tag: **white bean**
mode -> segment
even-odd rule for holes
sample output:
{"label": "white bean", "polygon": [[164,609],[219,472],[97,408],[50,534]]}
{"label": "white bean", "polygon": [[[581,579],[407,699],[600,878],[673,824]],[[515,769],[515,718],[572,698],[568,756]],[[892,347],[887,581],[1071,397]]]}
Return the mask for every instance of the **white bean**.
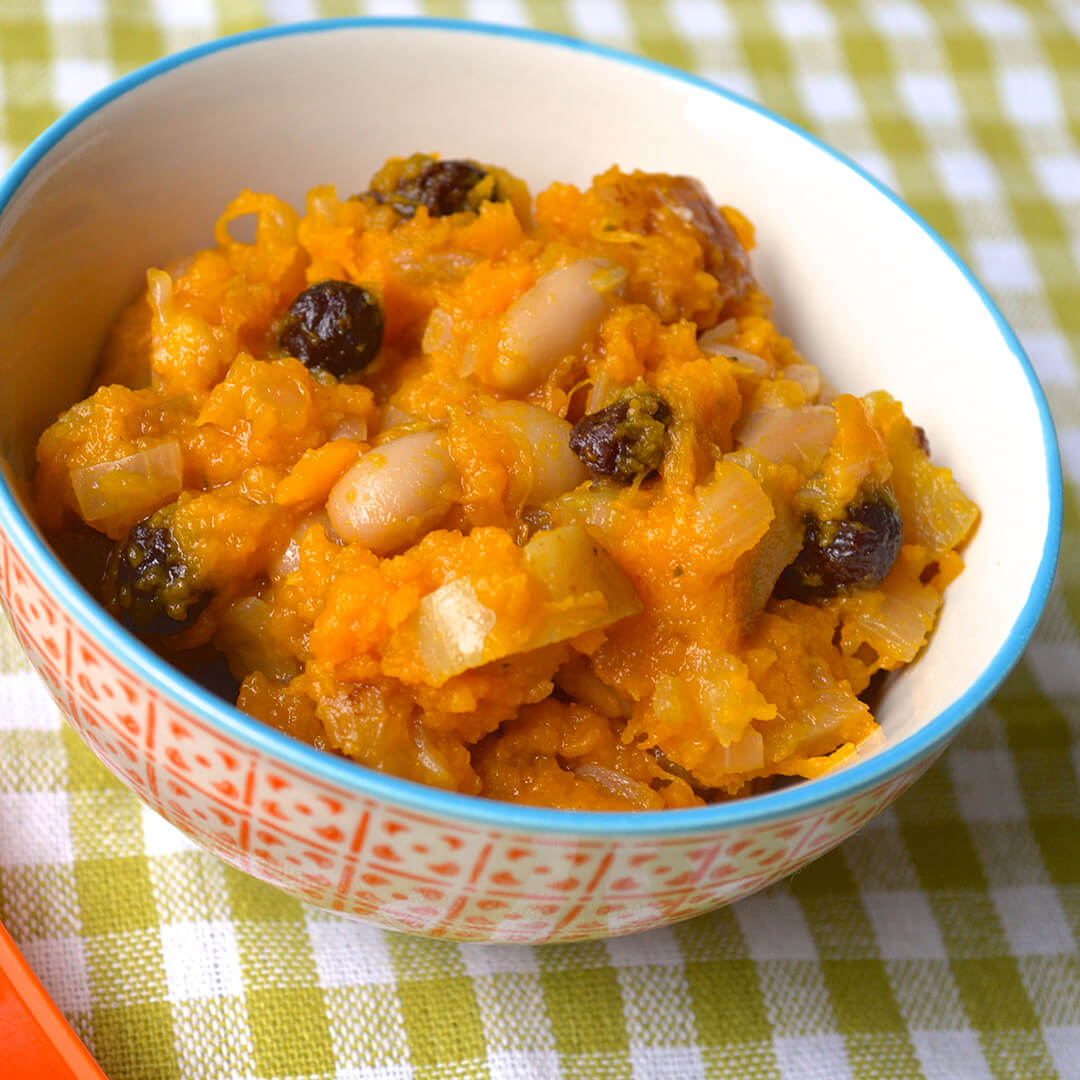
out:
{"label": "white bean", "polygon": [[579,350],[596,332],[608,310],[612,294],[617,292],[625,278],[625,272],[608,260],[590,257],[546,273],[510,307],[505,317],[498,361],[487,377],[493,386],[509,392],[524,393],[538,385],[564,357]]}
{"label": "white bean", "polygon": [[412,433],[386,443],[366,453],[336,483],[327,500],[327,511],[332,528],[346,541],[363,543],[376,554],[385,555],[401,549],[416,541],[442,518],[451,505],[457,474],[441,434],[429,431]]}
{"label": "white bean", "polygon": [[588,478],[587,470],[570,448],[569,441],[572,428],[568,422],[542,408],[522,402],[506,401],[484,409],[482,414],[494,422],[526,449],[531,459],[533,472],[532,484],[525,502],[529,505],[538,506],[577,486]]}

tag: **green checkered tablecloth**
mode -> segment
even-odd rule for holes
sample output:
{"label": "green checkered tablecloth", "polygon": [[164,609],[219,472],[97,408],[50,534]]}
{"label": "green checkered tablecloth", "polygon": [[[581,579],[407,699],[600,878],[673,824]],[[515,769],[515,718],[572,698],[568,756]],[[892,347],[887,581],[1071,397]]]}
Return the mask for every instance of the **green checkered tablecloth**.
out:
{"label": "green checkered tablecloth", "polygon": [[[63,724],[5,629],[0,629],[0,918],[112,1080],[323,1078],[599,1078],[1080,1077],[1080,517],[1080,4],[1064,0],[1037,3],[779,0],[724,4],[717,0],[392,0],[360,6],[336,0],[0,0],[0,164],[65,110],[124,71],[178,48],[239,29],[321,15],[426,13],[538,26],[634,50],[718,80],[822,135],[902,193],[969,261],[1015,326],[1051,397],[1066,467],[1066,530],[1062,567],[1045,618],[1023,663],[937,766],[891,811],[793,879],[736,906],[665,931],[604,943],[538,948],[458,946],[385,933],[304,907],[196,850],[113,780]],[[0,1061],[0,1077],[19,1078],[18,1063]]]}

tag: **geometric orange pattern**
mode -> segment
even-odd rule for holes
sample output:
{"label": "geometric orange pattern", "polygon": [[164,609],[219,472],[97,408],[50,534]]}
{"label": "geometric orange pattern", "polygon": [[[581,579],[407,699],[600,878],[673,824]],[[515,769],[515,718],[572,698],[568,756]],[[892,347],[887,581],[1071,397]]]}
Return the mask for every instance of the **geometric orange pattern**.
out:
{"label": "geometric orange pattern", "polygon": [[336,786],[224,734],[106,653],[49,596],[16,550],[0,537],[0,594],[21,644],[65,716],[99,759],[156,811],[198,843],[241,870],[315,905],[398,930],[458,940],[536,943],[613,936],[667,925],[740,899],[784,877],[835,846],[898,797],[933,761],[927,760],[848,801],[777,821],[726,829],[718,833],[645,838],[533,834],[429,817],[362,792],[361,766],[355,791]]}

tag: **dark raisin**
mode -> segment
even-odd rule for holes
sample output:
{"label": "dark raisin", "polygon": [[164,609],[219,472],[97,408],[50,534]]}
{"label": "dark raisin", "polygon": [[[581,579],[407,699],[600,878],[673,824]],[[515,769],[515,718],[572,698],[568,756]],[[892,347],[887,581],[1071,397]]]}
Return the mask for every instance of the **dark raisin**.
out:
{"label": "dark raisin", "polygon": [[780,594],[802,599],[831,597],[846,592],[877,587],[887,576],[898,556],[902,541],[902,521],[895,501],[890,492],[879,490],[864,497],[849,508],[845,519],[824,522],[812,515],[807,516],[804,545],[796,560],[784,572],[779,583]]}
{"label": "dark raisin", "polygon": [[484,201],[503,201],[507,195],[500,191],[496,170],[471,160],[455,159],[440,161],[424,154],[415,154],[406,159],[392,159],[372,177],[368,191],[352,197],[373,206],[389,206],[402,218],[412,218],[420,206],[424,206],[432,217],[444,216],[465,211],[477,211]]}
{"label": "dark raisin", "polygon": [[[469,194],[487,175],[484,170],[474,163],[464,160],[430,161],[417,176],[406,181],[399,187],[398,194],[406,205],[424,205],[432,216],[444,216],[463,211],[468,208],[467,203]],[[399,210],[397,199],[392,204]]]}
{"label": "dark raisin", "polygon": [[655,472],[663,460],[667,424],[671,418],[670,407],[660,395],[640,382],[636,386],[625,392],[610,406],[585,416],[574,425],[569,442],[570,447],[583,463],[595,473],[627,483]]}
{"label": "dark raisin", "polygon": [[300,360],[309,368],[325,370],[338,377],[362,370],[376,357],[381,344],[384,326],[384,315],[378,300],[365,288],[348,282],[331,279],[314,284],[299,294],[280,321],[277,328],[279,346],[283,352]]}
{"label": "dark raisin", "polygon": [[925,429],[919,425],[913,425],[913,435],[916,445],[929,457],[931,452],[929,440]]}
{"label": "dark raisin", "polygon": [[165,511],[137,523],[126,538],[114,547],[107,562],[104,586],[106,604],[125,626],[140,633],[154,635],[173,634],[190,627],[210,602],[211,593],[198,587],[195,572],[176,540]]}

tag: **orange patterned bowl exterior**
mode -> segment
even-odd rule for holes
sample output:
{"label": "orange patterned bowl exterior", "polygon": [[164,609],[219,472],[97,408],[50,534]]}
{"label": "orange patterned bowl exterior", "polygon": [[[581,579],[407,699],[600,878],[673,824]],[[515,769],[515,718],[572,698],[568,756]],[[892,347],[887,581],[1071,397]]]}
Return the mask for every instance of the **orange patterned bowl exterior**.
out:
{"label": "orange patterned bowl exterior", "polygon": [[[309,902],[390,928],[461,940],[535,942],[583,939],[659,927],[736,900],[800,868],[880,812],[921,774],[1006,674],[1030,635],[1050,588],[1061,529],[1061,472],[1046,402],[1011,330],[954,255],[897,199],[828,148],[758,107],[694,78],[631,57],[538,33],[431,20],[340,20],[261,31],[189,50],[127,76],[59,121],[23,155],[0,185],[0,596],[27,654],[76,730],[108,768],[169,822],[234,866]],[[895,388],[932,434],[944,461],[981,463],[963,477],[984,516],[929,650],[884,695],[882,745],[839,771],[754,798],[688,810],[647,813],[583,813],[510,805],[426,788],[321,752],[258,723],[182,676],[120,627],[76,583],[38,533],[22,497],[37,435],[56,413],[84,395],[103,332],[146,272],[202,245],[219,210],[243,186],[266,187],[297,203],[311,184],[366,176],[388,155],[420,149],[501,161],[536,185],[601,170],[613,162],[696,174],[759,220],[760,265],[766,276],[780,266],[798,337],[826,352],[837,385]],[[823,275],[806,229],[828,219],[829,255],[839,268],[858,265],[873,234],[876,273]],[[927,347],[963,327],[966,355],[979,357],[979,379],[966,379]],[[1010,440],[979,418],[1010,401]],[[351,140],[341,139],[340,102],[376,102],[350,112]],[[401,56],[424,78],[402,78]],[[922,319],[897,323],[900,310],[921,311]]]}
{"label": "orange patterned bowl exterior", "polygon": [[[517,942],[569,941],[645,930],[697,915],[750,894],[787,875],[841,842],[903,792],[930,765],[930,758],[836,806],[703,834],[692,827],[694,812],[679,814],[691,827],[641,839],[566,831],[538,833],[436,817],[350,787],[332,784],[225,734],[104,650],[58,605],[10,544],[0,541],[2,596],[20,642],[62,711],[101,761],[160,815],[234,866],[318,906],[374,921],[390,929],[459,940]],[[489,804],[494,821],[501,816],[499,804]]]}

